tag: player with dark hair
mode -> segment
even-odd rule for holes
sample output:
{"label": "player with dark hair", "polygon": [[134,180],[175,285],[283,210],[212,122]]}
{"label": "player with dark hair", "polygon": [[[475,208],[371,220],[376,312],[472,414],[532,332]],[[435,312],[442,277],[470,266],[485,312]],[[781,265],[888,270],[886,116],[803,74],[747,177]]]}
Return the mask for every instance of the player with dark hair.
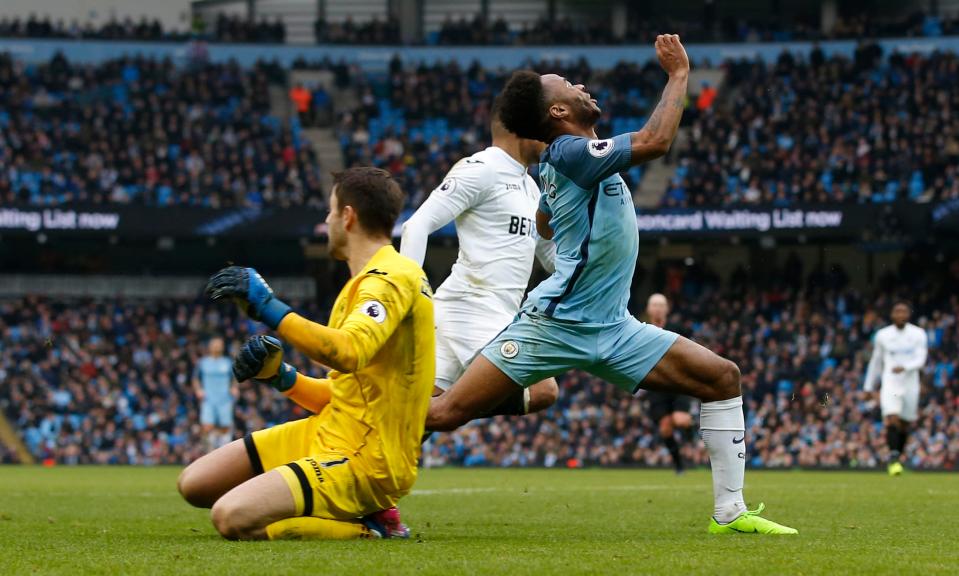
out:
{"label": "player with dark hair", "polygon": [[[684,471],[684,467],[679,442],[683,435],[688,432],[692,425],[692,418],[690,414],[690,398],[682,395],[653,391],[649,391],[646,395],[649,402],[649,415],[657,425],[660,436],[671,456],[676,473],[680,474]],[[646,309],[647,322],[660,328],[665,328],[670,309],[668,300],[663,294],[655,293],[648,298]]]}
{"label": "player with dark hair", "polygon": [[[449,276],[436,290],[434,304],[437,332],[436,395],[441,394],[457,380],[486,344],[508,325],[519,309],[529,281],[535,255],[546,270],[552,273],[555,250],[552,242],[536,237],[535,221],[540,189],[527,171],[527,166],[537,161],[545,145],[539,141],[522,139],[506,130],[499,118],[499,102],[497,98],[491,112],[492,145],[456,163],[441,183],[403,226],[401,252],[421,265],[425,257],[429,234],[455,220],[460,252]],[[526,388],[516,388],[515,393],[486,415],[521,415],[545,409],[555,403],[559,388],[553,377]]]}
{"label": "player with dark hair", "polygon": [[562,77],[525,71],[515,73],[503,89],[501,117],[506,128],[520,137],[539,140],[549,145],[541,157],[540,174],[543,191],[537,216],[538,232],[556,243],[555,272],[531,292],[516,319],[486,347],[448,392],[432,400],[426,425],[429,430],[452,430],[502,402],[519,386],[525,387],[573,368],[581,368],[632,393],[641,388],[690,395],[702,401],[701,428],[712,466],[715,505],[708,531],[723,534],[737,533],[796,534],[796,530],[771,522],[745,506],[742,493],[745,462],[745,428],[738,366],[701,346],[674,333],[637,321],[627,310],[631,282],[638,255],[638,234],[632,196],[618,172],[666,154],[676,134],[685,103],[690,64],[678,36],[661,34],[654,43],[658,58],[669,78],[660,101],[641,131],[600,140],[594,129],[602,111],[583,85],[576,85]]}
{"label": "player with dark hair", "polygon": [[317,379],[298,374],[293,367],[282,362],[282,346],[276,338],[255,335],[242,348],[233,367],[237,381],[251,379],[271,385],[315,415],[256,432],[204,456],[184,470],[177,485],[182,496],[194,506],[211,507],[214,526],[227,539],[409,537],[394,506],[410,490],[416,478],[420,443],[434,378],[434,336],[432,294],[422,269],[391,246],[391,232],[403,204],[403,193],[387,172],[374,168],[352,168],[336,175],[327,220],[331,256],[347,262],[352,276],[335,300],[328,327],[301,317],[278,298],[254,269],[231,266],[212,276],[206,290],[213,300],[233,300],[252,318],[275,330],[280,337],[310,358],[333,369],[327,378]]}
{"label": "player with dark hair", "polygon": [[891,312],[892,324],[876,332],[873,344],[873,350],[864,381],[864,391],[872,394],[878,381],[880,385],[879,400],[889,452],[887,471],[892,477],[903,473],[902,460],[910,426],[918,417],[918,407],[920,392],[919,372],[926,363],[928,351],[928,338],[924,330],[909,322],[912,307],[904,300],[894,302]]}

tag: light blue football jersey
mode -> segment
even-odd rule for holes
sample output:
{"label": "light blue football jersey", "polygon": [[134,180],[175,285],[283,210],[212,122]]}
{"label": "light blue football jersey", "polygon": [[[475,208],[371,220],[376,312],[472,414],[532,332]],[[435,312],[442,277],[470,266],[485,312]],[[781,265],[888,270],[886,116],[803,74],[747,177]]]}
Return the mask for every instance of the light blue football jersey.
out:
{"label": "light blue football jersey", "polygon": [[587,323],[609,323],[622,320],[629,315],[627,308],[632,280],[638,255],[638,231],[632,195],[619,173],[629,167],[631,159],[631,139],[628,133],[610,139],[600,140],[567,135],[557,138],[542,154],[539,170],[543,192],[539,208],[549,216],[556,247],[555,272],[531,292],[523,308],[527,313],[540,314],[559,320]]}
{"label": "light blue football jersey", "polygon": [[197,364],[195,370],[195,376],[199,378],[204,392],[206,401],[215,404],[233,402],[230,391],[232,383],[232,361],[226,356],[217,357],[205,356]]}

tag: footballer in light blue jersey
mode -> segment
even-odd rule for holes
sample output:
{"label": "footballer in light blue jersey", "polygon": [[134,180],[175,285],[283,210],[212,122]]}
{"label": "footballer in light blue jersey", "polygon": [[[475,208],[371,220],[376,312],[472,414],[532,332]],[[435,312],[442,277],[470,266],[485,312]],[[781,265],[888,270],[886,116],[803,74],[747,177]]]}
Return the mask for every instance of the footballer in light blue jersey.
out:
{"label": "footballer in light blue jersey", "polygon": [[200,401],[200,419],[207,443],[213,448],[224,445],[232,440],[234,421],[234,402],[236,391],[232,371],[232,360],[224,355],[224,341],[220,338],[216,337],[211,339],[208,345],[208,355],[203,357],[198,361],[194,370],[194,389]]}
{"label": "footballer in light blue jersey", "polygon": [[685,102],[690,64],[677,35],[659,35],[655,44],[658,59],[669,77],[661,99],[641,131],[600,140],[594,129],[602,111],[583,85],[575,85],[558,75],[521,71],[513,74],[499,97],[500,117],[506,129],[520,137],[547,143],[539,168],[543,194],[537,216],[537,230],[542,237],[553,240],[556,248],[555,272],[532,291],[514,321],[486,346],[463,375],[447,392],[432,399],[426,423],[427,431],[451,430],[496,408],[523,388],[574,368],[587,371],[632,393],[642,388],[692,396],[701,400],[700,432],[711,457],[715,508],[707,530],[713,534],[761,533],[766,534],[797,534],[796,530],[770,521],[747,509],[742,495],[746,449],[739,369],[733,363],[677,334],[638,321],[626,311],[638,250],[638,233],[631,195],[618,172],[665,154],[675,137]]}
{"label": "footballer in light blue jersey", "polygon": [[638,254],[638,235],[632,195],[619,173],[631,166],[631,149],[629,133],[611,139],[599,140],[567,135],[560,136],[544,151],[539,169],[543,193],[540,202],[540,211],[548,217],[556,248],[555,273],[531,292],[524,307],[527,312],[543,314],[554,319],[596,323],[612,323],[628,318],[627,306],[632,279]]}

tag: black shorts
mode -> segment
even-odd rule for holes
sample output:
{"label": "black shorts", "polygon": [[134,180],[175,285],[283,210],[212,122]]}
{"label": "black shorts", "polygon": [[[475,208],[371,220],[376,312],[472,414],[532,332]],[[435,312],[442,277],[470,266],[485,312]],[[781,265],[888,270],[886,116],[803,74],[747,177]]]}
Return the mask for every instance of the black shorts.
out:
{"label": "black shorts", "polygon": [[649,402],[649,415],[657,425],[662,419],[662,418],[675,412],[690,412],[691,400],[688,396],[668,393],[649,391],[646,396]]}

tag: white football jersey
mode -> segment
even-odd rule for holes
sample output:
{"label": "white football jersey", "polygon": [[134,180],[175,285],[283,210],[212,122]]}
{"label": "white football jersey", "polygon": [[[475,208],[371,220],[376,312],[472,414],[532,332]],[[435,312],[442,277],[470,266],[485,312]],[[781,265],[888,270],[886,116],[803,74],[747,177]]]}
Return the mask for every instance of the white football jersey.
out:
{"label": "white football jersey", "polygon": [[522,301],[532,269],[535,254],[550,272],[555,252],[550,241],[537,240],[535,221],[541,191],[524,166],[498,147],[492,146],[456,163],[442,182],[403,227],[401,253],[422,265],[425,256],[427,236],[455,219],[459,248],[458,256],[449,276],[435,292],[435,300],[461,300],[511,315],[517,312]]}
{"label": "white football jersey", "polygon": [[[881,378],[881,386],[902,388],[919,385],[919,373],[927,360],[927,336],[924,330],[909,322],[900,330],[894,324],[878,330],[874,339],[873,353],[868,366],[864,389],[869,392],[874,389],[877,380]],[[902,367],[903,371],[897,374],[891,371],[896,367]]]}

